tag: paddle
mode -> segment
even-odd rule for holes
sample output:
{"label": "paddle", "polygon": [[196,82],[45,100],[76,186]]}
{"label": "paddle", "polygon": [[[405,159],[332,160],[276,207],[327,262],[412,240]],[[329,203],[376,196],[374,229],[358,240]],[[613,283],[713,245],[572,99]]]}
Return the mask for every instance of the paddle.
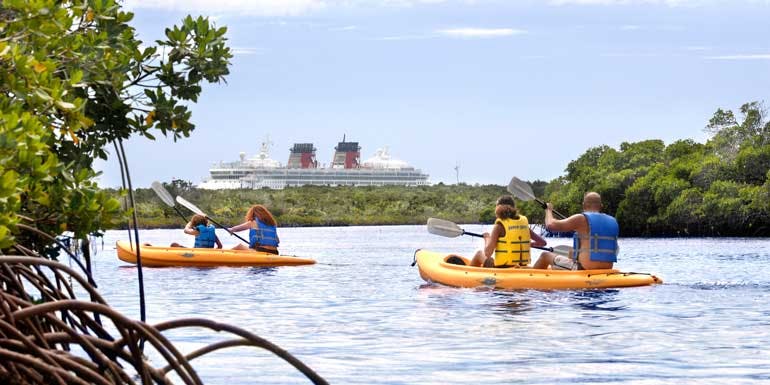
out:
{"label": "paddle", "polygon": [[161,183],[157,181],[153,181],[151,185],[152,188],[158,196],[164,203],[170,207],[174,208],[177,213],[183,218],[184,222],[188,221],[187,219],[181,212],[176,205],[174,200],[171,194],[163,187]]}
{"label": "paddle", "polygon": [[[523,201],[527,201],[534,200],[538,203],[544,208],[547,208],[546,203],[535,196],[533,191],[530,185],[514,176],[511,180],[507,188],[508,191],[516,197]],[[554,209],[553,212],[560,219],[564,219],[567,217]]]}
{"label": "paddle", "polygon": [[216,221],[204,213],[203,211],[193,204],[180,196],[176,196],[176,202],[184,206],[193,212],[199,215],[203,215],[204,216],[216,225],[249,245],[249,241],[248,241],[236,234],[232,232],[226,227]]}
{"label": "paddle", "polygon": [[[454,238],[463,235],[468,235],[478,237],[484,237],[481,234],[468,232],[453,222],[446,220],[435,218],[429,218],[427,222],[428,230],[429,233],[446,237]],[[571,247],[564,245],[552,247],[548,247],[530,246],[533,248],[553,252],[560,255],[568,256],[570,255]]]}

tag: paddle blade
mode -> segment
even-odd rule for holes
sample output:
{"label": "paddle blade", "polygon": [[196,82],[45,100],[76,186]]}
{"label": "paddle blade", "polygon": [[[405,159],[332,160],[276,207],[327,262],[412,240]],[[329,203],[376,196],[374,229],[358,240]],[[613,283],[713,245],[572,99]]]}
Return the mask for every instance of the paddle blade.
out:
{"label": "paddle blade", "polygon": [[170,193],[165,189],[161,183],[157,181],[153,181],[151,185],[152,188],[161,200],[167,205],[171,207],[175,206],[174,200]]}
{"label": "paddle blade", "polygon": [[177,202],[188,209],[196,214],[206,216],[206,215],[203,211],[193,204],[186,200],[180,196],[176,196],[176,202]]}
{"label": "paddle blade", "polygon": [[522,181],[516,177],[513,177],[508,185],[507,190],[517,198],[523,201],[535,200],[536,198],[532,189],[530,185],[526,182]]}
{"label": "paddle blade", "polygon": [[427,222],[428,231],[429,233],[446,237],[456,237],[462,235],[464,232],[458,225],[453,222],[436,218],[429,218]]}
{"label": "paddle blade", "polygon": [[553,252],[556,254],[564,256],[571,257],[571,253],[572,249],[570,246],[564,245],[558,245],[553,247]]}

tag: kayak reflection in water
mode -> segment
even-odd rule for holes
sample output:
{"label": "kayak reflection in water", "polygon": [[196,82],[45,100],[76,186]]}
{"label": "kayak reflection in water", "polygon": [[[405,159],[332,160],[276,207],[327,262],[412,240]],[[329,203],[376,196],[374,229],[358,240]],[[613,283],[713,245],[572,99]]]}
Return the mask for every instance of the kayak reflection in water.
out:
{"label": "kayak reflection in water", "polygon": [[504,195],[497,200],[495,210],[496,220],[491,233],[485,232],[483,236],[486,244],[483,249],[477,251],[471,262],[471,266],[498,267],[518,267],[527,266],[530,262],[530,245],[541,247],[546,246],[546,241],[536,233],[532,231],[526,217],[519,214],[512,196]]}
{"label": "kayak reflection in water", "polygon": [[[208,223],[208,220],[205,216],[196,214],[192,218],[187,224],[184,229],[184,233],[195,236],[195,241],[194,248],[213,248],[216,244],[216,248],[222,249],[222,244],[216,234],[214,226]],[[185,247],[180,244],[175,242],[170,245],[172,247]]]}
{"label": "kayak reflection in water", "polygon": [[233,249],[238,250],[243,250],[252,249],[257,251],[278,254],[279,239],[277,233],[277,223],[270,211],[265,206],[258,204],[254,204],[246,213],[244,223],[229,228],[229,232],[237,232],[249,229],[249,240],[250,242],[248,247],[243,244],[236,245]]}
{"label": "kayak reflection in water", "polygon": [[546,227],[549,231],[560,232],[567,232],[574,231],[573,246],[569,257],[559,255],[549,252],[543,252],[533,267],[537,269],[544,269],[549,268],[563,270],[580,270],[611,269],[616,261],[619,252],[618,243],[619,227],[615,218],[611,216],[600,212],[602,208],[601,196],[595,192],[587,192],[584,197],[582,204],[583,212],[569,217],[565,219],[557,220],[553,218],[553,206],[550,202],[546,203],[545,220]]}

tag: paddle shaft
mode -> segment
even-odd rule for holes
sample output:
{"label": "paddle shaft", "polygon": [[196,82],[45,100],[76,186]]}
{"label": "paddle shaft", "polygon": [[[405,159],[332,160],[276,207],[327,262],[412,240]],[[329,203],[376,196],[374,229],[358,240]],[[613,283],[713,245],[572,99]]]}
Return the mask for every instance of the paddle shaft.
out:
{"label": "paddle shaft", "polygon": [[[533,248],[551,252],[554,252],[554,249],[551,247],[542,247],[538,246],[530,245],[531,248]],[[476,237],[483,237],[483,235],[481,234],[469,232],[463,230],[463,235],[468,235]]]}
{"label": "paddle shaft", "polygon": [[179,209],[177,206],[173,206],[174,209],[179,216],[186,222],[188,222],[188,220]]}
{"label": "paddle shaft", "polygon": [[230,234],[236,237],[242,241],[248,244],[250,243],[250,242],[246,240],[237,234],[236,235],[233,231],[232,233],[228,228],[217,222],[213,219],[207,216],[206,217],[206,218],[216,225],[228,232]]}
{"label": "paddle shaft", "polygon": [[[552,209],[552,211],[559,219],[563,219],[567,218],[566,216],[562,214],[558,211],[556,209]],[[536,197],[535,196],[534,200],[538,203],[545,209],[547,208],[547,203]]]}

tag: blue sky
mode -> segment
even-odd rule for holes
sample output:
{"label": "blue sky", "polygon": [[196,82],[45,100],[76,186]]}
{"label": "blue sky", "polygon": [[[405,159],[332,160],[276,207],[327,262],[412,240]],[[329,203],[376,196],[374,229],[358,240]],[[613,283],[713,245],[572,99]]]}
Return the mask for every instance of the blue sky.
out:
{"label": "blue sky", "polygon": [[[335,144],[343,138],[361,143],[363,160],[372,156],[377,148],[388,146],[392,155],[428,172],[433,182],[455,183],[457,163],[461,182],[505,185],[512,178],[550,180],[563,174],[567,164],[591,147],[650,139],[675,140],[689,138],[702,142],[708,139],[702,130],[716,108],[736,109],[745,102],[770,98],[770,0],[714,1],[660,0],[449,1],[433,0],[219,0],[131,0],[124,5],[135,14],[134,25],[143,41],[153,41],[187,14],[211,16],[218,26],[227,26],[229,42],[235,53],[227,84],[208,85],[192,110],[196,131],[182,141],[131,139],[125,148],[135,187],[148,187],[153,180],[168,181],[175,177],[199,183],[213,162],[236,160],[239,152],[255,155],[267,134],[274,144],[271,156],[285,164],[293,142],[314,142],[319,162],[329,164]],[[99,164],[103,186],[118,186],[121,180],[115,158]]]}

